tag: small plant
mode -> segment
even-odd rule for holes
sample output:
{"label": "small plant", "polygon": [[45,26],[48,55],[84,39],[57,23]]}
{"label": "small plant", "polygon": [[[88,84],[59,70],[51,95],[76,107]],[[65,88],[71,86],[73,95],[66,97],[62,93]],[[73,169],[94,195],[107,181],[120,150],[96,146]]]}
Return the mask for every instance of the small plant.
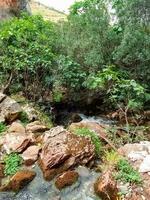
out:
{"label": "small plant", "polygon": [[2,135],[2,133],[6,131],[7,128],[5,124],[0,122],[0,135]]}
{"label": "small plant", "polygon": [[142,180],[139,173],[137,172],[139,171],[134,170],[132,166],[130,165],[128,161],[124,159],[120,159],[117,165],[117,170],[119,171],[115,174],[115,178],[118,180],[120,180],[127,183],[127,182],[130,183],[141,184],[142,182]]}
{"label": "small plant", "polygon": [[13,175],[19,170],[22,163],[22,158],[19,154],[15,153],[11,153],[11,154],[5,156],[4,159],[5,167],[4,172],[6,176]]}
{"label": "small plant", "polygon": [[29,123],[29,121],[28,116],[26,112],[22,111],[20,115],[20,119],[23,124],[25,125]]}
{"label": "small plant", "polygon": [[93,143],[95,147],[95,151],[97,155],[99,155],[101,148],[101,143],[99,137],[92,131],[87,128],[78,128],[75,130],[75,134],[79,135],[80,136],[86,136],[91,138],[92,142]]}

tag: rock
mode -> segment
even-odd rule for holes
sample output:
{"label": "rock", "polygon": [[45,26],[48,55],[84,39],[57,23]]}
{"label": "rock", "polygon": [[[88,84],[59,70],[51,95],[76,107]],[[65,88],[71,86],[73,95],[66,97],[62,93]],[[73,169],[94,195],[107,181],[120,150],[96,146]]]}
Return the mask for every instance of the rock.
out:
{"label": "rock", "polygon": [[0,179],[4,177],[4,165],[0,163]]}
{"label": "rock", "polygon": [[94,159],[95,155],[95,150],[94,146],[89,138],[82,137],[72,134],[66,130],[61,131],[63,130],[60,127],[60,134],[57,126],[56,133],[51,133],[50,131],[50,135],[47,140],[44,144],[42,148],[42,153],[41,151],[39,163],[41,168],[43,172],[44,177],[46,180],[50,180],[52,178],[57,174],[61,173],[65,171],[71,167],[77,165],[85,165],[89,163]]}
{"label": "rock", "polygon": [[0,104],[6,97],[6,95],[2,93],[0,93]]}
{"label": "rock", "polygon": [[8,133],[4,135],[2,140],[1,141],[2,145],[3,143],[2,150],[6,151],[7,155],[8,154],[12,152],[19,152],[19,153],[26,149],[28,145],[34,143],[35,140],[33,135],[32,133],[28,133],[14,132],[10,132],[12,133]]}
{"label": "rock", "polygon": [[33,145],[35,146],[31,146],[26,149],[22,154],[22,157],[26,165],[30,165],[34,164],[34,162],[38,159],[38,155],[41,148],[39,146]]}
{"label": "rock", "polygon": [[127,144],[123,146],[120,148],[119,147],[119,151],[118,149],[119,153],[127,157],[128,157],[129,154],[133,152],[143,152],[143,154],[146,150],[146,152],[149,151],[150,143],[150,142],[146,143],[144,143],[140,142],[142,143]]}
{"label": "rock", "polygon": [[6,97],[0,104],[0,118],[4,118],[6,122],[7,121],[9,123],[10,123],[14,121],[18,118],[19,118],[19,116],[22,110],[19,104],[14,100],[8,97]]}
{"label": "rock", "polygon": [[117,185],[116,181],[113,179],[111,170],[107,170],[109,171],[104,172],[97,181],[94,186],[95,191],[98,196],[103,200],[117,200],[119,199]]}
{"label": "rock", "polygon": [[144,159],[139,168],[139,172],[143,173],[148,172],[150,172],[150,155],[147,155]]}
{"label": "rock", "polygon": [[8,19],[9,18],[14,16],[18,16],[22,10],[25,11],[29,10],[28,5],[28,1],[26,0],[2,0],[4,1],[0,1],[0,20]]}
{"label": "rock", "polygon": [[56,187],[60,190],[67,186],[71,186],[73,184],[77,181],[79,176],[77,172],[73,171],[69,171],[65,172],[61,175],[57,177],[55,184]]}
{"label": "rock", "polygon": [[23,171],[18,171],[10,180],[8,183],[0,187],[0,191],[18,191],[24,187],[26,185],[33,180],[36,175],[37,174],[33,171],[25,170],[21,170]]}
{"label": "rock", "polygon": [[67,128],[72,132],[76,131],[75,130],[75,129],[80,128],[87,128],[92,131],[95,132],[100,139],[101,140],[107,143],[111,147],[115,150],[117,149],[115,147],[107,137],[106,130],[105,131],[106,127],[109,127],[106,125],[102,125],[104,126],[97,124],[99,123],[93,122],[82,121],[78,123],[73,123]]}
{"label": "rock", "polygon": [[47,130],[49,129],[39,121],[35,121],[33,122],[32,122],[26,126],[26,130],[33,133],[42,133],[46,131]]}
{"label": "rock", "polygon": [[23,111],[26,113],[28,118],[29,122],[37,121],[38,119],[38,115],[36,111],[30,104],[26,104],[25,106],[22,106]]}
{"label": "rock", "polygon": [[25,134],[25,129],[23,125],[21,123],[17,122],[13,122],[9,128],[7,132],[10,133],[16,133]]}

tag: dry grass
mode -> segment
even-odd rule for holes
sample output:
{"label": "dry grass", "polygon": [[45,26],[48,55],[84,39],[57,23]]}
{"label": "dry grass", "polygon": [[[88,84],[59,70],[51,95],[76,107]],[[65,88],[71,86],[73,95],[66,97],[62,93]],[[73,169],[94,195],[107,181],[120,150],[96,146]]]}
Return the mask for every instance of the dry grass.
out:
{"label": "dry grass", "polygon": [[39,3],[34,0],[32,0],[31,2],[30,0],[30,5],[32,13],[34,14],[38,14],[43,16],[45,20],[50,20],[56,22],[64,20],[66,20],[67,16],[65,14],[53,9],[47,7]]}

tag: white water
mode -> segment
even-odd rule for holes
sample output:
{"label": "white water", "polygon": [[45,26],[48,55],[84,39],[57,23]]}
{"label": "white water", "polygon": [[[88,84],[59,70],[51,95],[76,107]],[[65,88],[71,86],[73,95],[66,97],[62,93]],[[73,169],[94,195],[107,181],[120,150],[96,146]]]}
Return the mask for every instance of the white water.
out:
{"label": "white water", "polygon": [[106,125],[115,124],[115,121],[109,120],[103,117],[97,116],[87,116],[83,114],[79,114],[79,115],[82,119],[83,121],[88,122],[95,122],[101,125],[106,124]]}

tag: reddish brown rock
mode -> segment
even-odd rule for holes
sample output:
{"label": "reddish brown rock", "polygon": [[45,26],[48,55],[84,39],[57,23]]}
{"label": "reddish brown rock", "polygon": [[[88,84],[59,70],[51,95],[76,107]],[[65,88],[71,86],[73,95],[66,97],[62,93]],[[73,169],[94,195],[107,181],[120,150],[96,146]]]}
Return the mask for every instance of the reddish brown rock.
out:
{"label": "reddish brown rock", "polygon": [[99,123],[93,122],[86,122],[82,121],[78,123],[73,123],[69,126],[69,130],[72,132],[76,131],[75,130],[75,129],[80,128],[89,128],[87,129],[91,130],[97,134],[97,135],[100,139],[101,140],[107,143],[108,145],[109,143],[109,146],[116,150],[118,150],[115,147],[107,137],[106,130],[105,131],[106,127],[109,127],[106,125],[102,125],[104,126],[97,124]]}
{"label": "reddish brown rock", "polygon": [[73,171],[68,171],[66,172],[65,172],[61,175],[58,177],[57,178],[55,184],[56,187],[60,190],[67,186],[71,186],[73,184],[77,181],[79,176],[77,172]]}
{"label": "reddish brown rock", "polygon": [[38,155],[41,148],[39,146],[33,145],[35,146],[31,146],[26,149],[27,150],[23,152],[22,157],[26,165],[30,165],[34,164],[37,159],[38,159]]}
{"label": "reddish brown rock", "polygon": [[0,20],[6,19],[16,15],[20,14],[21,10],[25,10],[27,9],[27,5],[28,1],[26,0],[0,0]]}
{"label": "reddish brown rock", "polygon": [[24,134],[19,132],[20,133],[15,132],[17,133],[11,132],[13,133],[8,133],[3,137],[3,141],[0,142],[3,142],[3,146],[2,149],[8,153],[8,154],[12,152],[19,152],[19,153],[26,149],[28,145],[34,143],[34,137],[32,133],[29,134],[25,133]]}
{"label": "reddish brown rock", "polygon": [[55,134],[49,136],[47,141],[43,146],[42,151],[40,155],[40,158],[39,163],[43,172],[44,177],[48,180],[49,180],[55,176],[55,175],[60,173],[68,169],[73,166],[78,165],[85,165],[92,161],[95,155],[95,150],[94,146],[89,138],[82,137],[72,134],[65,130],[61,131],[62,132],[57,132],[56,136]]}
{"label": "reddish brown rock", "polygon": [[32,122],[26,126],[26,130],[29,132],[36,133],[41,133],[46,131],[47,130],[49,129],[39,121],[35,121],[33,122]]}
{"label": "reddish brown rock", "polygon": [[33,180],[36,175],[36,173],[32,171],[24,170],[22,171],[18,171],[10,180],[7,184],[2,186],[1,188],[0,186],[0,191],[18,191],[24,187],[26,185]]}
{"label": "reddish brown rock", "polygon": [[116,181],[112,178],[112,174],[111,170],[107,170],[109,171],[104,172],[97,181],[94,186],[95,191],[98,196],[103,200],[117,200],[119,199],[117,185]]}

